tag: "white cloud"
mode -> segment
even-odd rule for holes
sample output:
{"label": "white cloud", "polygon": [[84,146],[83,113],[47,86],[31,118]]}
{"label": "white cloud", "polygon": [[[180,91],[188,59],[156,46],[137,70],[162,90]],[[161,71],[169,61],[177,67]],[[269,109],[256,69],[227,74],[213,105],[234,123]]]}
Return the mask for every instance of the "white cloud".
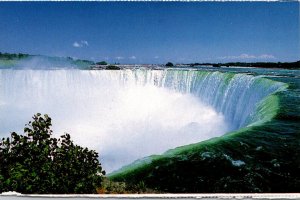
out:
{"label": "white cloud", "polygon": [[256,56],[247,54],[242,54],[239,56],[237,56],[237,58],[244,59],[252,59],[256,58]]}
{"label": "white cloud", "polygon": [[83,40],[79,42],[75,41],[73,44],[73,47],[80,48],[84,46],[89,46],[88,42],[84,40]]}
{"label": "white cloud", "polygon": [[130,57],[128,58],[130,59],[136,59],[136,56],[132,56]]}
{"label": "white cloud", "polygon": [[84,40],[80,42],[83,43],[81,44],[88,46],[89,46],[88,42]]}
{"label": "white cloud", "polygon": [[80,48],[78,47],[82,47],[82,45],[81,45],[77,42],[76,41],[73,43],[73,47]]}
{"label": "white cloud", "polygon": [[121,60],[125,58],[121,56],[118,56],[114,58],[118,59],[116,60]]}
{"label": "white cloud", "polygon": [[276,56],[265,54],[261,55],[258,57],[264,59],[266,58],[267,59],[274,59],[275,57]]}
{"label": "white cloud", "polygon": [[257,56],[249,54],[242,54],[238,56],[227,56],[219,57],[219,59],[273,59],[276,58],[272,55],[266,54],[259,55]]}
{"label": "white cloud", "polygon": [[160,57],[158,56],[153,57],[156,59],[157,59]]}

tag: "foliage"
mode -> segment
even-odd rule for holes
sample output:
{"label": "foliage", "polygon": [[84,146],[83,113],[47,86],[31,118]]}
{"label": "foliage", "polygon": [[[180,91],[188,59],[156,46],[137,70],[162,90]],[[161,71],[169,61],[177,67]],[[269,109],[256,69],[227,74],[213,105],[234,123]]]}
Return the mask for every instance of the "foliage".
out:
{"label": "foliage", "polygon": [[169,62],[164,66],[171,67],[175,66],[174,65],[173,63]]}
{"label": "foliage", "polygon": [[51,126],[51,118],[47,115],[42,116],[39,113],[33,116],[33,120],[28,123],[24,129],[24,135],[20,135],[14,132],[12,133],[10,138],[3,138],[0,142],[0,192],[11,191],[15,191],[23,193],[95,193],[97,188],[101,186],[102,179],[105,174],[98,159],[98,153],[92,150],[75,145],[71,139],[69,134],[64,134],[58,139],[51,137],[52,133]]}
{"label": "foliage", "polygon": [[54,62],[60,62],[64,63],[67,62],[73,65],[75,65],[82,68],[87,68],[91,65],[96,64],[92,61],[80,59],[76,59],[71,57],[55,57],[39,55],[33,55],[18,53],[19,54],[3,53],[0,52],[0,65],[12,65],[16,63],[13,61],[19,61],[26,58],[35,58],[46,59],[47,61]]}
{"label": "foliage", "polygon": [[97,189],[97,192],[100,194],[133,194],[152,193],[161,193],[159,191],[147,188],[144,182],[142,181],[141,181],[136,184],[131,184],[123,182],[112,181],[109,179],[108,178],[104,178],[103,182],[101,187]]}
{"label": "foliage", "polygon": [[109,64],[105,61],[100,61],[102,62],[98,62],[95,64],[100,65],[105,65]]}
{"label": "foliage", "polygon": [[0,59],[2,60],[6,60],[19,59],[26,58],[30,56],[28,54],[24,54],[20,53],[18,54],[2,53],[0,51]]}
{"label": "foliage", "polygon": [[105,178],[104,179],[100,188],[97,189],[97,192],[100,194],[122,194],[129,193],[126,190],[126,183],[124,182],[115,182],[108,180],[110,179]]}
{"label": "foliage", "polygon": [[106,70],[120,70],[121,68],[117,66],[113,65],[110,65],[106,67]]}
{"label": "foliage", "polygon": [[211,66],[216,67],[221,67],[221,65],[219,64],[214,64]]}
{"label": "foliage", "polygon": [[208,66],[219,67],[223,66],[230,67],[249,67],[268,68],[276,68],[295,69],[299,69],[300,67],[300,61],[298,61],[296,62],[256,62],[252,63],[242,62],[237,62],[219,63],[195,63],[189,64],[191,67],[196,66]]}

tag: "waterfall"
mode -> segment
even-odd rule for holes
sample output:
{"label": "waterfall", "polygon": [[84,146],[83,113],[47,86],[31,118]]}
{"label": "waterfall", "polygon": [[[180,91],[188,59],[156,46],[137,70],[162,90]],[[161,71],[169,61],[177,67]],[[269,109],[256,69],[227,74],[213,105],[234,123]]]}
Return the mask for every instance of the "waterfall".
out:
{"label": "waterfall", "polygon": [[258,76],[254,76],[242,74],[238,74],[215,72],[192,71],[190,70],[186,71],[167,71],[168,82],[163,86],[184,92],[190,93],[198,97],[201,101],[214,107],[216,111],[224,114],[226,120],[230,127],[231,130],[235,130],[250,124],[250,116],[254,114],[257,103],[267,96],[275,92],[287,88],[284,83],[274,81]]}
{"label": "waterfall", "polygon": [[187,70],[149,70],[143,69],[112,71],[69,70],[24,70],[2,69],[0,73],[0,136],[7,136],[9,132],[16,131],[21,132],[24,125],[35,112],[48,113],[53,119],[53,127],[56,137],[64,132],[70,133],[75,142],[95,149],[100,152],[100,157],[104,167],[108,171],[114,170],[137,159],[153,154],[159,154],[169,149],[223,135],[225,133],[251,124],[258,103],[270,94],[282,89],[283,83],[272,81],[264,78],[241,74]]}

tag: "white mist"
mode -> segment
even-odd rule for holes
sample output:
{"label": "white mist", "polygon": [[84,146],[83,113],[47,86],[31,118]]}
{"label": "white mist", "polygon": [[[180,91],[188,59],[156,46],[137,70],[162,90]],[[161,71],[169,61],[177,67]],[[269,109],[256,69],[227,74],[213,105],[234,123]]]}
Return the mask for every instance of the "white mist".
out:
{"label": "white mist", "polygon": [[38,112],[48,114],[52,117],[54,133],[57,137],[65,132],[70,133],[73,140],[78,144],[97,150],[100,154],[101,162],[104,168],[108,172],[115,170],[140,158],[154,154],[160,154],[171,148],[183,145],[194,143],[224,134],[228,129],[223,116],[219,114],[211,107],[202,103],[199,99],[188,93],[182,93],[162,87],[165,74],[161,71],[144,72],[120,71],[93,71],[71,70],[0,70],[0,136],[8,136],[10,131],[17,131],[21,133],[25,124],[30,120],[32,115]]}

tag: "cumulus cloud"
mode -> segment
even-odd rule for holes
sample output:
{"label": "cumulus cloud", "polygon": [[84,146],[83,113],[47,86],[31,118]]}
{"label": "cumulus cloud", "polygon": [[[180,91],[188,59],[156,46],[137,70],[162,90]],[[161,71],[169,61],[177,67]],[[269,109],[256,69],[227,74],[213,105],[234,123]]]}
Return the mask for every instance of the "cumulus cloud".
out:
{"label": "cumulus cloud", "polygon": [[242,55],[234,56],[227,56],[219,57],[219,59],[274,59],[275,57],[275,56],[268,54],[264,54],[256,56],[255,55],[247,54],[240,54]]}
{"label": "cumulus cloud", "polygon": [[237,57],[237,58],[246,59],[252,59],[256,58],[256,56],[247,54],[242,54],[238,56]]}
{"label": "cumulus cloud", "polygon": [[77,48],[82,46],[77,42],[76,41],[73,43],[73,47],[77,47]]}
{"label": "cumulus cloud", "polygon": [[265,58],[270,59],[274,59],[275,57],[276,56],[266,54],[260,55],[259,59],[260,58],[264,58],[263,59]]}
{"label": "cumulus cloud", "polygon": [[136,59],[136,56],[132,56],[130,57],[128,58],[130,59]]}
{"label": "cumulus cloud", "polygon": [[121,56],[118,56],[114,58],[118,59],[116,60],[121,60],[125,58]]}
{"label": "cumulus cloud", "polygon": [[83,43],[81,44],[88,46],[89,46],[88,42],[84,40],[80,42]]}
{"label": "cumulus cloud", "polygon": [[83,40],[79,42],[75,41],[73,44],[73,47],[78,48],[84,47],[85,46],[89,46],[88,42],[85,40]]}

